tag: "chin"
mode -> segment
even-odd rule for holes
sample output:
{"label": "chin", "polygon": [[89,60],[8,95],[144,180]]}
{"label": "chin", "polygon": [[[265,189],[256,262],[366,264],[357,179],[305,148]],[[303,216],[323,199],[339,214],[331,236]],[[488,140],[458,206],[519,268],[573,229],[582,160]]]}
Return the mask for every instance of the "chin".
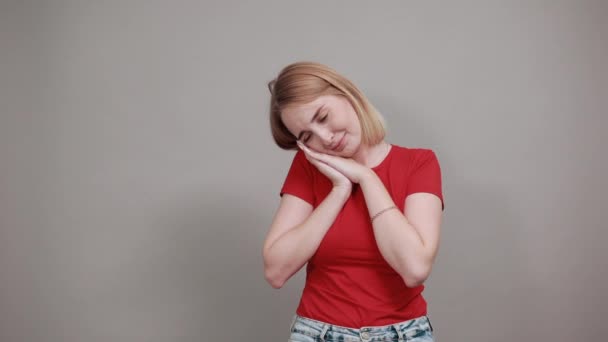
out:
{"label": "chin", "polygon": [[351,158],[353,157],[355,153],[351,150],[347,148],[344,149],[344,150],[338,153],[335,153],[338,155],[345,158]]}

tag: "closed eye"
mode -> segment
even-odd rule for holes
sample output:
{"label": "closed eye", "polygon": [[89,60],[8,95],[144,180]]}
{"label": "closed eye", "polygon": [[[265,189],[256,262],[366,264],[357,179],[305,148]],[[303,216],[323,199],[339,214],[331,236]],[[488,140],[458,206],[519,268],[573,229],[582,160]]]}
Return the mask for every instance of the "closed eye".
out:
{"label": "closed eye", "polygon": [[[320,122],[321,122],[321,123],[326,121],[328,117],[329,114],[328,114],[323,117],[317,120]],[[311,134],[310,134],[304,139],[303,140],[305,143],[309,141],[311,137]]]}

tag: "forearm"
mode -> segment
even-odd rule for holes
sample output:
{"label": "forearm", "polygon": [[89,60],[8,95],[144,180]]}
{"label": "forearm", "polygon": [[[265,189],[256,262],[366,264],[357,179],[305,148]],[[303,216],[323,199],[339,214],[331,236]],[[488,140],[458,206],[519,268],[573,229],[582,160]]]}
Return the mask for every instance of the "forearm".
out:
{"label": "forearm", "polygon": [[333,223],[350,195],[350,190],[347,192],[342,189],[334,188],[322,202],[312,212],[306,220],[299,225],[280,236],[264,253],[264,258],[265,268],[267,276],[277,288],[281,286],[309,260],[316,251],[326,233]]}
{"label": "forearm", "polygon": [[[432,258],[425,248],[423,240],[415,228],[408,221],[404,214],[399,209],[391,209],[376,217],[372,223],[375,237],[380,252],[389,265],[402,276],[407,286],[412,287],[418,285],[428,277],[432,264]],[[370,216],[371,217],[382,210],[396,205],[380,179],[372,170],[360,183]]]}

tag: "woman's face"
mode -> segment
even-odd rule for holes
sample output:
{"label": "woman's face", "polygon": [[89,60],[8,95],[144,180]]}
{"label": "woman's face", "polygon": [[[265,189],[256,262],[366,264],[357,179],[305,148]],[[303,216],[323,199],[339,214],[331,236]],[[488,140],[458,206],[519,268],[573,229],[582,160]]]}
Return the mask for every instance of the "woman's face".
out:
{"label": "woman's face", "polygon": [[318,152],[346,157],[350,157],[358,150],[361,140],[361,130],[360,123],[354,109],[350,103],[344,96],[330,95],[321,95],[311,102],[304,104],[287,106],[281,113],[281,119],[289,131],[308,147]]}

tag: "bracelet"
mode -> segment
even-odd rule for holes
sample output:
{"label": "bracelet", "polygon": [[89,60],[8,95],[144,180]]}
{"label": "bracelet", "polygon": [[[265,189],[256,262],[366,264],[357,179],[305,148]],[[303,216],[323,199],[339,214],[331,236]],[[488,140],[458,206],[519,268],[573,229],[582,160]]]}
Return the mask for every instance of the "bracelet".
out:
{"label": "bracelet", "polygon": [[391,209],[397,209],[397,207],[393,205],[393,206],[386,208],[380,211],[374,215],[371,219],[372,223],[373,221],[373,220],[383,213]]}

